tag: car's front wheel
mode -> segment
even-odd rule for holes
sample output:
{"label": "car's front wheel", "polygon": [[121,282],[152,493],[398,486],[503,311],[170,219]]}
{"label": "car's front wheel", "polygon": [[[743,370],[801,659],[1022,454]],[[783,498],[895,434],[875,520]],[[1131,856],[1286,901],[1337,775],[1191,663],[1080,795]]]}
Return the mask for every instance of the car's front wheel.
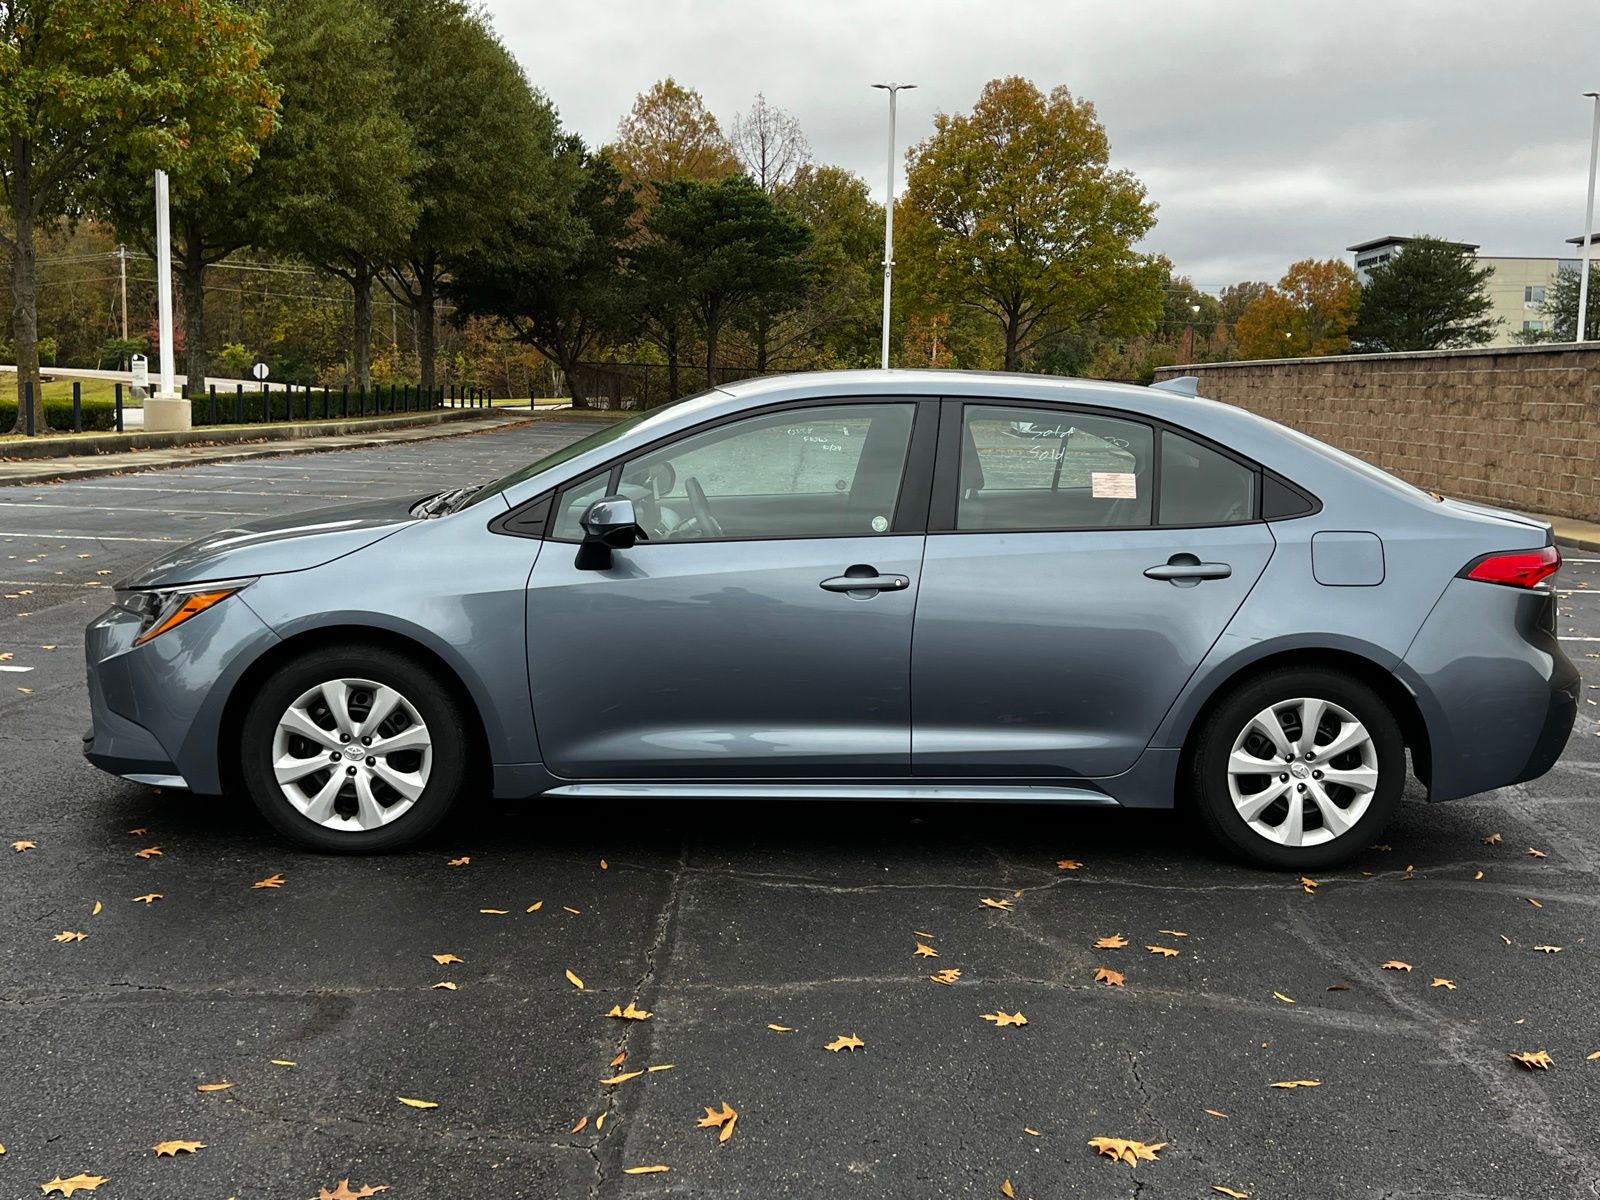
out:
{"label": "car's front wheel", "polygon": [[242,723],[240,750],[244,783],[256,806],[277,830],[301,845],[324,852],[369,853],[396,849],[416,842],[439,824],[466,786],[469,738],[449,689],[429,668],[381,646],[315,649],[279,667],[253,699]]}
{"label": "car's front wheel", "polygon": [[1376,692],[1354,676],[1328,669],[1285,669],[1264,674],[1233,689],[1211,711],[1197,732],[1190,763],[1195,804],[1201,821],[1223,846],[1249,861],[1274,868],[1307,871],[1343,862],[1377,836],[1391,819],[1403,789],[1406,766],[1403,737],[1394,715]]}

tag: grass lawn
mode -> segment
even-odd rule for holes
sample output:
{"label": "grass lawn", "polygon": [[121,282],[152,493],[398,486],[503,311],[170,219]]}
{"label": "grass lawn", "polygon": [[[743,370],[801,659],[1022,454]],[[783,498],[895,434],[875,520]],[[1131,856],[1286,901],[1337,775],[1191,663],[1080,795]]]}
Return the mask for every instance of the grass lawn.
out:
{"label": "grass lawn", "polygon": [[[41,373],[52,378],[43,385],[44,400],[48,401],[52,399],[70,401],[75,377],[46,367]],[[87,404],[97,401],[108,404],[114,402],[115,381],[97,378],[84,378],[76,381],[81,383],[82,400]],[[17,394],[16,374],[8,372],[0,377],[0,400],[15,401]],[[124,385],[124,407],[131,407],[131,389]]]}

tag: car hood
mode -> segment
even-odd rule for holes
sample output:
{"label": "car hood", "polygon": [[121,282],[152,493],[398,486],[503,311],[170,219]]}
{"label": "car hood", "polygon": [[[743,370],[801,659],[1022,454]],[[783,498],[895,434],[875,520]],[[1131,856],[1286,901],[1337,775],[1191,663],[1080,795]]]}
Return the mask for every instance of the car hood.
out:
{"label": "car hood", "polygon": [[417,521],[410,511],[423,497],[411,496],[345,505],[239,523],[163,553],[115,585],[119,589],[139,589],[306,570],[364,548]]}

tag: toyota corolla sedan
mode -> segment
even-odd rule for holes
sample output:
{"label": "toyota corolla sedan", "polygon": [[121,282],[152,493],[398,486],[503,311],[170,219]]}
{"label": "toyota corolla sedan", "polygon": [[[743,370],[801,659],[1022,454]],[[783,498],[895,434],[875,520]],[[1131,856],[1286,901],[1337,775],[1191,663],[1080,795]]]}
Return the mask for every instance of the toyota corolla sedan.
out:
{"label": "toyota corolla sedan", "polygon": [[743,382],[608,426],[497,481],[452,492],[384,500],[231,527],[167,555],[118,584],[116,604],[88,627],[89,761],[134,781],[213,794],[243,788],[276,830],[316,851],[375,852],[415,843],[465,798],[900,798],[1156,808],[1186,805],[1231,853],[1282,870],[1323,868],[1368,845],[1392,818],[1409,770],[1438,802],[1536,778],[1553,765],[1574,723],[1579,680],[1555,636],[1558,555],[1547,523],[1424,492],[1289,428],[1193,394],[1194,380],[1142,387],[1018,375],[877,371],[810,374]]}

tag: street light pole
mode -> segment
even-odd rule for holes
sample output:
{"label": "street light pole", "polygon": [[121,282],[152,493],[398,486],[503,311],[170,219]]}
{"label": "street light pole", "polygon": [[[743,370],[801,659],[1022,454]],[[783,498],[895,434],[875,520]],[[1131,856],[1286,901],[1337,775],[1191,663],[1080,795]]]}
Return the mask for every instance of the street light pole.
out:
{"label": "street light pole", "polygon": [[1586,210],[1582,239],[1582,260],[1577,325],[1574,339],[1575,343],[1587,340],[1587,324],[1588,298],[1593,229],[1593,214],[1596,184],[1596,168],[1597,156],[1600,152],[1600,92],[1587,92],[1583,94],[1594,101],[1594,112],[1592,129]]}
{"label": "street light pole", "polygon": [[895,162],[896,143],[895,138],[896,104],[898,91],[916,89],[916,84],[876,83],[871,87],[887,91],[889,96],[889,110],[884,268],[883,307],[881,349],[881,365],[884,370],[889,367],[891,303],[893,260],[893,237]]}
{"label": "street light pole", "polygon": [[168,177],[165,171],[157,170],[155,174],[156,227],[159,339],[159,391],[145,400],[144,411],[145,429],[150,430],[187,430],[192,427],[189,401],[177,393],[175,386],[170,222]]}

